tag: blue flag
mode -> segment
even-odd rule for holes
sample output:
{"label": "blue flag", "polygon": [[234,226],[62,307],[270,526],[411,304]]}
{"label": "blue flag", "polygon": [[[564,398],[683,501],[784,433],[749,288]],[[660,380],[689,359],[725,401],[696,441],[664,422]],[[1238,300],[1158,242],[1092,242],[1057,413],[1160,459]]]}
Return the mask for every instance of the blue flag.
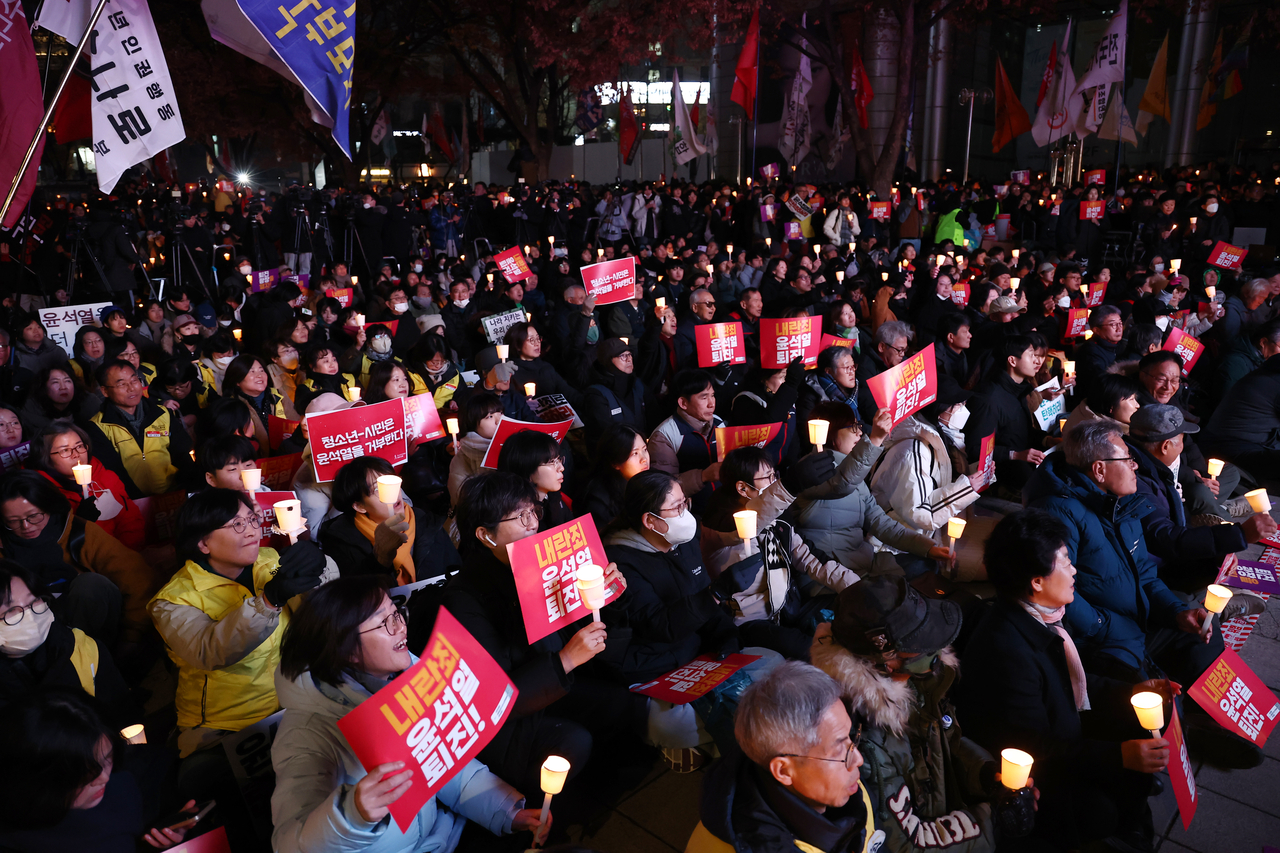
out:
{"label": "blue flag", "polygon": [[324,124],[331,126],[334,140],[350,160],[349,118],[355,50],[356,6],[354,0],[347,6],[324,6],[322,0],[285,0],[284,6],[277,0],[236,0],[237,5],[327,118]]}

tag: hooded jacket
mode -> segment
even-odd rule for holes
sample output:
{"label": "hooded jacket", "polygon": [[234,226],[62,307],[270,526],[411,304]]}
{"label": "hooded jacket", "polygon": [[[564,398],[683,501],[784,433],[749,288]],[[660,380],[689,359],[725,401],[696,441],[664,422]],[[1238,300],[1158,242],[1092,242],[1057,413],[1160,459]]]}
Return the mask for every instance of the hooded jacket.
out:
{"label": "hooded jacket", "polygon": [[931,536],[980,497],[965,473],[955,474],[945,440],[931,425],[910,415],[893,428],[885,443],[883,456],[872,475],[871,490],[879,506],[887,512],[890,518],[925,535]]}
{"label": "hooded jacket", "polygon": [[1055,514],[1067,526],[1067,553],[1077,569],[1075,598],[1067,607],[1064,621],[1086,661],[1092,653],[1105,653],[1136,669],[1143,669],[1146,656],[1146,633],[1161,627],[1172,627],[1174,615],[1189,608],[1157,576],[1156,566],[1147,552],[1141,520],[1151,510],[1147,499],[1138,494],[1116,497],[1101,490],[1086,474],[1067,464],[1064,454],[1056,453],[1047,456],[1023,489],[1025,505]]}
{"label": "hooded jacket", "polygon": [[302,853],[306,851],[360,851],[364,853],[448,853],[456,848],[467,819],[472,820],[495,834],[509,834],[516,813],[524,807],[524,798],[474,758],[420,809],[408,831],[402,831],[389,815],[373,825],[361,818],[354,801],[354,787],[367,774],[338,727],[338,720],[371,696],[370,690],[349,676],[341,685],[317,684],[309,671],[292,680],[275,671],[275,689],[285,710],[271,749],[276,784],[271,801],[273,826],[272,849],[278,853]]}
{"label": "hooded jacket", "polygon": [[646,390],[643,382],[634,374],[622,374],[611,365],[606,368],[598,364],[592,366],[590,374],[590,385],[585,393],[580,415],[590,435],[599,435],[612,424],[619,423],[627,424],[642,433],[647,433],[644,399]]}
{"label": "hooded jacket", "polygon": [[937,848],[964,853],[995,850],[996,841],[990,806],[986,803],[987,779],[994,785],[994,762],[991,755],[961,732],[948,692],[960,673],[958,661],[950,646],[939,651],[940,669],[929,677],[900,682],[879,674],[869,660],[854,655],[835,642],[814,642],[811,662],[836,680],[854,703],[853,712],[866,720],[860,750],[863,756],[862,781],[873,803],[875,824],[887,834],[882,853],[908,853]]}

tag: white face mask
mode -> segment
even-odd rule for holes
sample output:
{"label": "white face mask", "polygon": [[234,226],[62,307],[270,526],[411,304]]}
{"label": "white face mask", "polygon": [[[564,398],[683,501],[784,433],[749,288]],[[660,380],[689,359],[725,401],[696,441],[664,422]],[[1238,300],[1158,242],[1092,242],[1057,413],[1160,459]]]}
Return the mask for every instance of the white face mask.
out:
{"label": "white face mask", "polygon": [[954,410],[951,414],[947,426],[956,431],[962,430],[970,417],[970,413],[966,406],[961,404],[959,408]]}
{"label": "white face mask", "polygon": [[941,301],[945,302],[950,300],[952,296],[945,294],[936,294],[937,298]]}
{"label": "white face mask", "polygon": [[408,308],[407,303],[401,302],[397,302],[392,304],[392,309],[395,313],[400,314],[405,312]]}
{"label": "white face mask", "polygon": [[22,657],[40,647],[46,640],[54,618],[51,609],[39,614],[26,610],[19,624],[12,626],[0,622],[0,652],[11,657]]}
{"label": "white face mask", "polygon": [[659,534],[671,545],[678,546],[690,541],[696,532],[697,522],[691,512],[686,508],[676,518],[664,518],[654,513],[650,514],[662,519],[667,525],[667,532]]}
{"label": "white face mask", "polygon": [[465,308],[469,304],[470,300],[466,298],[462,299],[455,299],[454,302],[455,305],[460,308]]}
{"label": "white face mask", "polygon": [[1206,212],[1210,214],[1214,214],[1217,212],[1219,205],[1215,202],[1216,203],[1211,203],[1206,206]]}
{"label": "white face mask", "polygon": [[1158,272],[1162,272],[1166,266],[1162,263],[1157,263],[1153,265],[1154,271]]}
{"label": "white face mask", "polygon": [[362,205],[363,209],[369,209],[373,207],[373,204],[369,203],[365,203]]}
{"label": "white face mask", "polygon": [[239,267],[239,272],[243,275],[247,275],[251,274],[252,270],[251,266],[246,264]]}
{"label": "white face mask", "polygon": [[1069,296],[1064,296],[1059,297],[1056,304],[1058,308],[1066,309],[1070,307],[1070,300]]}
{"label": "white face mask", "polygon": [[223,327],[227,327],[231,326],[232,322],[231,320],[219,320],[219,325]]}
{"label": "white face mask", "polygon": [[418,264],[414,264],[412,268],[414,272],[419,273],[423,272],[423,265],[419,263]]}
{"label": "white face mask", "polygon": [[1170,324],[1170,320],[1168,316],[1159,316],[1155,318],[1155,324],[1162,332],[1167,330]]}
{"label": "white face mask", "polygon": [[233,361],[233,357],[227,357],[215,358],[214,361],[217,366],[224,369]]}

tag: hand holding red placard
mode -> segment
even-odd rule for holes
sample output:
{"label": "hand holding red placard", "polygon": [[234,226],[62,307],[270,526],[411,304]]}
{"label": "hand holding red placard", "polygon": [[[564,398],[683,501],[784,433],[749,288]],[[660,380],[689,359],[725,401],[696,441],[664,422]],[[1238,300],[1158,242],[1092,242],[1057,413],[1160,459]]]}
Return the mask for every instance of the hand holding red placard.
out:
{"label": "hand holding red placard", "polygon": [[1212,266],[1227,269],[1240,270],[1243,260],[1249,250],[1218,241],[1210,252],[1208,262]]}
{"label": "hand holding red placard", "polygon": [[962,307],[967,306],[970,296],[970,281],[965,281],[953,282],[951,300],[956,304]]}
{"label": "hand holding red placard", "polygon": [[1204,345],[1196,338],[1187,334],[1180,329],[1172,327],[1169,336],[1162,347],[1162,350],[1174,352],[1181,358],[1183,364],[1182,373],[1184,377],[1188,376],[1204,350]]}
{"label": "hand holding red placard", "polygon": [[498,733],[515,704],[518,693],[510,678],[486,651],[444,607],[439,608],[431,638],[418,662],[338,721],[338,727],[367,772],[391,762],[403,762],[414,782],[388,809],[402,831],[407,831],[423,805],[469,763]]}
{"label": "hand holding red placard", "polygon": [[994,450],[995,433],[993,432],[981,440],[979,458],[975,472],[969,476],[970,482],[976,492],[981,492],[988,488],[995,479]]}
{"label": "hand holding red placard", "polygon": [[1091,201],[1087,200],[1080,201],[1079,212],[1079,219],[1097,222],[1102,220],[1105,211],[1105,202],[1100,200]]}
{"label": "hand holding red placard", "polygon": [[499,423],[498,429],[490,443],[489,447],[482,461],[482,467],[496,469],[498,459],[502,446],[509,437],[522,430],[532,430],[549,435],[558,442],[564,439],[574,422],[570,419],[554,423],[526,422],[508,418],[504,416]]}
{"label": "hand holding red placard", "polygon": [[410,397],[405,400],[406,420],[406,435],[411,442],[424,442],[443,437],[445,432],[440,420],[439,411],[436,407],[434,397],[431,393],[424,393]]}
{"label": "hand holding red placard", "polygon": [[727,361],[736,364],[746,363],[746,356],[742,325],[736,322],[728,322],[699,325],[694,328],[698,351],[698,366],[704,368],[717,366]]}
{"label": "hand holding red placard", "polygon": [[715,427],[718,461],[723,461],[726,454],[735,449],[748,446],[763,447],[773,440],[781,432],[782,422],[777,423],[727,427]]}
{"label": "hand holding red placard", "polygon": [[873,219],[884,222],[888,221],[890,213],[890,203],[886,201],[872,201],[868,203],[869,216]]}
{"label": "hand holding red placard", "polygon": [[[567,523],[507,545],[507,549],[524,620],[528,641],[532,644],[552,633],[590,615],[576,582],[579,569],[590,564],[606,569],[608,560],[591,515],[584,515]],[[606,589],[603,605],[611,604],[622,591],[611,586]]]}
{"label": "hand holding red placard", "polygon": [[934,343],[895,366],[867,380],[877,405],[880,409],[889,409],[892,414],[892,423],[895,424],[934,401],[937,395],[937,369]]}
{"label": "hand holding red placard", "polygon": [[1257,675],[1253,673],[1234,651],[1226,649],[1189,689],[1188,694],[1217,722],[1229,731],[1245,738],[1259,747],[1263,746],[1280,716],[1280,703]]}
{"label": "hand holding red placard", "polygon": [[626,301],[635,297],[636,265],[634,256],[583,266],[581,270],[583,282],[589,296],[595,296],[598,306]]}
{"label": "hand holding red placard", "polygon": [[333,479],[342,465],[360,456],[377,456],[385,459],[394,466],[403,464],[408,458],[406,435],[405,402],[403,398],[396,398],[375,404],[308,415],[307,421],[317,482],[327,482]]}
{"label": "hand holding red placard", "polygon": [[1177,705],[1173,704],[1170,722],[1163,736],[1168,741],[1170,757],[1167,767],[1184,830],[1189,828],[1197,806],[1197,791],[1194,774],[1178,714]]}
{"label": "hand holding red placard", "polygon": [[821,344],[821,331],[820,318],[810,317],[784,319],[762,318],[759,322],[762,366],[768,369],[781,369],[787,367],[794,358],[803,357],[805,365],[815,365]]}
{"label": "hand holding red placard", "polygon": [[1088,329],[1089,315],[1091,311],[1087,308],[1080,308],[1078,309],[1069,309],[1067,313],[1066,326],[1064,337],[1078,337],[1083,336]]}
{"label": "hand holding red placard", "polygon": [[728,656],[723,661],[717,661],[706,655],[698,657],[681,667],[653,681],[631,688],[632,692],[640,693],[676,705],[685,705],[707,694],[741,668],[757,660],[761,656],[736,653]]}
{"label": "hand holding red placard", "polygon": [[510,283],[521,281],[530,277],[532,273],[520,247],[516,246],[494,256],[494,261],[498,266],[501,273],[505,280]]}
{"label": "hand holding red placard", "polygon": [[1103,302],[1107,288],[1109,282],[1093,282],[1088,284],[1088,291],[1086,295],[1086,305],[1090,308],[1098,307]]}

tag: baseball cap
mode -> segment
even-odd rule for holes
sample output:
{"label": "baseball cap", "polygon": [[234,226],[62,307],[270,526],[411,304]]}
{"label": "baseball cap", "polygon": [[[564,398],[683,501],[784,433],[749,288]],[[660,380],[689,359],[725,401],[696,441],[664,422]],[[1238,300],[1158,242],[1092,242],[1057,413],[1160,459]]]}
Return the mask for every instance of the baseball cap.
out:
{"label": "baseball cap", "polygon": [[1037,269],[1037,273],[1049,272],[1053,272],[1055,268],[1054,264],[1047,262],[1043,262]]}
{"label": "baseball cap", "polygon": [[352,402],[335,393],[325,392],[317,395],[306,404],[305,411],[307,415],[348,409],[358,405],[363,405],[363,401]]}
{"label": "baseball cap", "polygon": [[989,314],[1021,314],[1027,311],[1026,306],[1019,306],[1016,299],[1011,296],[1000,296],[991,303]]}
{"label": "baseball cap", "polygon": [[925,598],[900,576],[882,575],[863,579],[839,593],[832,630],[834,640],[855,655],[880,657],[890,653],[931,654],[951,644],[960,633],[962,618],[960,607],[954,602]]}
{"label": "baseball cap", "polygon": [[1175,406],[1164,404],[1141,406],[1130,418],[1129,435],[1139,441],[1162,441],[1173,437],[1181,433],[1194,434],[1200,431],[1198,425],[1186,422],[1181,410]]}
{"label": "baseball cap", "polygon": [[187,314],[178,315],[174,321],[173,328],[180,331],[184,327],[188,325],[199,325],[199,321],[190,313],[185,313]]}

